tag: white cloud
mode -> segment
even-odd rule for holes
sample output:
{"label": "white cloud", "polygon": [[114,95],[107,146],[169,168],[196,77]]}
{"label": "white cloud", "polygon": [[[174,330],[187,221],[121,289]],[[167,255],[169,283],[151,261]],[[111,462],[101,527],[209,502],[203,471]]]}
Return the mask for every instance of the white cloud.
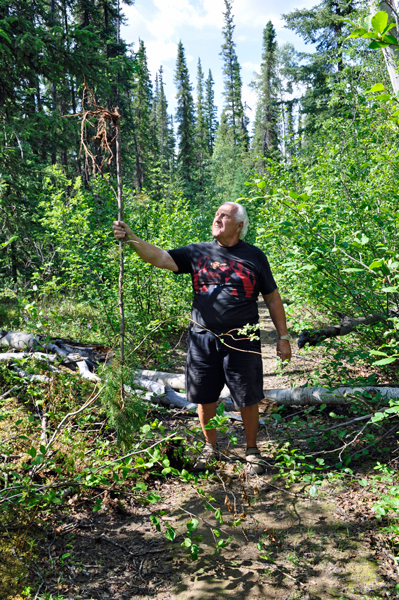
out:
{"label": "white cloud", "polygon": [[255,72],[260,72],[260,64],[249,61],[242,63],[242,67],[243,69],[252,73]]}
{"label": "white cloud", "polygon": [[243,104],[248,106],[246,113],[252,123],[255,117],[255,112],[257,100],[256,92],[249,86],[244,84],[242,88],[242,96]]}
{"label": "white cloud", "polygon": [[[223,13],[225,9],[224,0],[135,0],[135,6],[124,6],[127,24],[122,28],[122,36],[137,49],[139,38],[144,41],[147,50],[148,64],[153,79],[160,65],[163,65],[165,90],[169,104],[169,110],[173,112],[175,104],[175,88],[173,80],[177,53],[177,45],[180,39],[186,50],[186,56],[190,71],[191,82],[195,88],[197,58],[201,58],[202,66],[206,77],[210,67],[215,81],[215,100],[220,109],[224,102],[222,95],[223,86],[222,63],[219,54],[222,41]],[[289,12],[297,8],[313,6],[317,0],[285,0],[283,5],[276,0],[234,0],[233,9],[238,60],[242,66],[242,75],[244,83],[243,96],[249,106],[255,107],[254,91],[247,86],[253,79],[253,71],[259,71],[262,49],[262,31],[268,21],[272,21],[277,31],[279,44],[288,40],[295,42],[299,50],[305,49],[300,39],[283,27],[280,11]]]}

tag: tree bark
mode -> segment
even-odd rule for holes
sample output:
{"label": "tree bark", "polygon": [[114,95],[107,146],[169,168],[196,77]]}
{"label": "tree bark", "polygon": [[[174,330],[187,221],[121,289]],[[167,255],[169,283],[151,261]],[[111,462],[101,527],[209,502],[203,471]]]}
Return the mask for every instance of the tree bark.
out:
{"label": "tree bark", "polygon": [[[399,92],[399,49],[394,47],[389,46],[382,49],[384,56],[392,87],[395,95],[398,96]],[[398,24],[398,4],[397,0],[389,0],[389,2],[382,0],[378,1],[374,0],[370,0],[370,11],[372,16],[379,11],[386,11],[391,21],[393,18],[396,22],[396,27],[390,30],[389,34],[397,38],[399,29]]]}
{"label": "tree bark", "polygon": [[[353,403],[355,394],[381,395],[384,400],[399,398],[399,387],[386,387],[371,386],[367,387],[339,387],[335,390],[319,387],[278,389],[264,390],[264,398],[260,404],[260,408],[267,409],[282,405],[288,406],[297,405],[303,406],[310,405],[319,406],[323,404],[332,405],[340,405]],[[167,396],[166,403],[171,403],[180,408],[191,408],[196,405],[187,402],[185,394],[173,392],[172,385],[180,389],[185,389],[185,376],[152,371],[140,371],[141,375],[136,378],[136,384],[159,396]],[[227,387],[228,395],[223,398],[229,400],[230,393]],[[233,406],[228,403],[226,409],[231,410]]]}
{"label": "tree bark", "polygon": [[323,341],[328,338],[347,335],[360,325],[369,325],[378,322],[384,321],[389,317],[394,316],[398,316],[398,313],[394,311],[389,311],[388,314],[376,314],[358,318],[342,317],[340,325],[335,325],[324,328],[309,331],[305,330],[301,332],[297,342],[299,349],[303,348],[307,343],[310,346],[314,346],[318,343]]}

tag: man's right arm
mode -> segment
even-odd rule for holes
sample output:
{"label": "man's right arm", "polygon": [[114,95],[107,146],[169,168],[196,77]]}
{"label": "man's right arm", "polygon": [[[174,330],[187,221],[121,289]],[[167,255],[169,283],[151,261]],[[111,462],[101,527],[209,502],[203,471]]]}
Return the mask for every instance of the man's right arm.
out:
{"label": "man's right arm", "polygon": [[172,257],[165,251],[149,243],[142,240],[134,234],[128,225],[122,221],[115,221],[113,224],[113,231],[116,239],[125,243],[134,249],[141,259],[159,268],[170,270],[174,272],[178,272],[178,268]]}

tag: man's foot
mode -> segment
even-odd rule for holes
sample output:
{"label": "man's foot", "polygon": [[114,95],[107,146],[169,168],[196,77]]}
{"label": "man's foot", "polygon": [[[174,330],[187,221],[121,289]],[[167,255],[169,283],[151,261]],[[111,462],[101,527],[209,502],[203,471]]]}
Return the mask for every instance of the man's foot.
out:
{"label": "man's foot", "polygon": [[195,462],[192,468],[196,471],[205,471],[211,464],[219,459],[219,453],[217,449],[213,445],[206,443],[202,449]]}
{"label": "man's foot", "polygon": [[256,446],[252,448],[248,448],[246,452],[246,460],[250,474],[255,474],[259,475],[264,474],[266,470],[266,466],[264,461],[258,448]]}

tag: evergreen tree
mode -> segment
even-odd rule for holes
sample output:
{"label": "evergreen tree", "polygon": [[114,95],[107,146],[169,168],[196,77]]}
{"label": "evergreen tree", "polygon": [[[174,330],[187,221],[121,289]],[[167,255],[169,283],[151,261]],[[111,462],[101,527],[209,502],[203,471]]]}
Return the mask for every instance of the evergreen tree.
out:
{"label": "evergreen tree", "polygon": [[254,130],[253,149],[258,156],[272,158],[277,158],[279,154],[278,143],[279,145],[278,119],[279,115],[277,91],[277,75],[276,71],[277,55],[277,46],[275,30],[271,21],[269,21],[263,31],[263,49],[260,73],[255,85],[258,96],[258,100],[255,119]]}
{"label": "evergreen tree", "polygon": [[168,105],[164,89],[163,74],[163,67],[161,66],[156,76],[154,102],[155,124],[158,153],[158,161],[157,161],[162,173],[168,172],[171,168],[170,129],[170,117],[168,114]]}
{"label": "evergreen tree", "polygon": [[156,176],[152,184],[152,192],[155,199],[159,199],[163,197],[168,186],[174,174],[175,162],[174,156],[175,152],[175,144],[173,122],[172,116],[168,114],[168,105],[164,89],[163,74],[163,67],[161,66],[155,77],[155,83],[153,100],[151,118],[150,130],[153,141],[153,150],[154,156],[153,167],[153,171]]}
{"label": "evergreen tree", "polygon": [[204,108],[204,75],[203,73],[200,59],[198,59],[197,74],[197,97],[195,109],[195,115],[196,119],[195,123],[196,143],[196,170],[197,192],[203,196],[204,188],[204,172],[205,162],[208,156],[208,145],[207,132]]}
{"label": "evergreen tree", "polygon": [[302,112],[304,116],[304,127],[310,131],[317,127],[317,117],[322,113],[329,112],[330,88],[327,83],[327,77],[338,79],[344,68],[345,39],[347,35],[347,25],[341,20],[354,12],[359,0],[322,0],[321,3],[311,9],[297,9],[283,16],[286,22],[286,27],[294,31],[304,39],[306,43],[316,44],[316,53],[298,53],[298,61],[295,70],[295,82],[306,86],[306,91],[301,100]]}
{"label": "evergreen tree", "polygon": [[204,75],[203,73],[200,59],[198,59],[197,72],[197,99],[195,108],[196,122],[196,135],[198,152],[202,153],[202,161],[204,158],[204,152],[207,147],[207,134],[205,112],[204,89]]}
{"label": "evergreen tree", "polygon": [[140,40],[138,52],[136,54],[136,62],[135,85],[133,99],[133,120],[134,124],[133,133],[136,164],[136,186],[140,191],[144,187],[148,187],[151,169],[155,154],[154,139],[151,133],[152,91],[152,85],[150,75],[148,68],[146,52],[144,42]]}
{"label": "evergreen tree", "polygon": [[175,76],[175,82],[177,90],[176,98],[177,102],[176,116],[178,141],[178,150],[177,163],[179,174],[186,196],[192,199],[195,195],[194,180],[196,156],[195,147],[195,131],[194,104],[191,85],[184,50],[181,40],[178,45],[178,51]]}
{"label": "evergreen tree", "polygon": [[207,140],[207,145],[209,156],[212,156],[214,149],[215,139],[215,135],[218,123],[217,122],[217,108],[214,102],[214,82],[211,70],[209,70],[208,77],[205,82],[205,91],[204,110]]}
{"label": "evergreen tree", "polygon": [[225,105],[224,109],[228,125],[232,128],[233,136],[233,144],[243,145],[247,149],[249,141],[247,129],[247,121],[245,117],[241,94],[242,88],[242,83],[239,65],[235,49],[235,43],[233,37],[235,26],[233,22],[232,8],[233,0],[224,0],[226,11],[224,14],[225,23],[223,29],[224,42],[220,54],[223,60],[224,91]]}

